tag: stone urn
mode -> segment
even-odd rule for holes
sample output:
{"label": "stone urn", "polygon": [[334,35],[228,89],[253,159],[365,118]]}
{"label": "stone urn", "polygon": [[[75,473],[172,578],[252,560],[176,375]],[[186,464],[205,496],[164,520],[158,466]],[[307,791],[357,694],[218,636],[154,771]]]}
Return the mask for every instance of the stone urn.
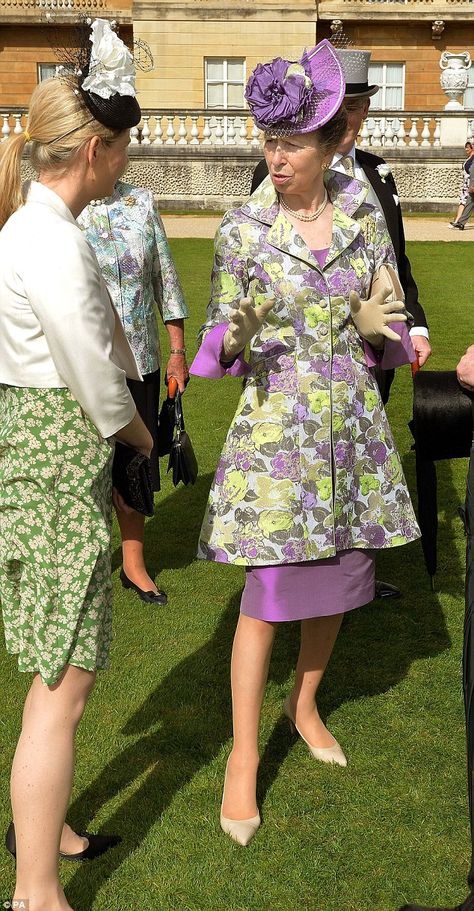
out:
{"label": "stone urn", "polygon": [[471,64],[471,57],[469,52],[453,53],[444,51],[441,55],[439,66],[442,70],[440,77],[440,83],[443,90],[450,100],[445,106],[445,110],[463,110],[463,106],[456,98],[466,90],[469,79],[468,71]]}

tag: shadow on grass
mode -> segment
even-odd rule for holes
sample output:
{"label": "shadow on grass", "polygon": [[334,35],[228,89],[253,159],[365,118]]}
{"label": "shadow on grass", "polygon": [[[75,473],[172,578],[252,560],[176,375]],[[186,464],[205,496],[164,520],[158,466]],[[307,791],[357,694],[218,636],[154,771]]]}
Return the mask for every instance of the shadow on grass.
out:
{"label": "shadow on grass", "polygon": [[[130,853],[137,849],[178,792],[189,783],[200,770],[211,763],[231,736],[231,712],[229,678],[229,661],[239,598],[233,595],[211,639],[174,668],[126,723],[122,734],[136,739],[111,761],[73,804],[67,819],[79,829],[105,804],[130,787],[136,787],[105,823],[103,830],[122,833],[125,841],[96,864],[88,867],[87,904],[84,898],[83,871],[78,871],[68,884],[67,894],[76,911],[89,910],[102,886]],[[431,591],[424,567],[420,543],[387,551],[378,556],[378,576],[402,586],[405,596],[400,600],[378,601],[347,614],[317,699],[324,718],[345,703],[387,692],[405,677],[413,660],[435,656],[449,647],[450,641],[437,595]],[[151,551],[159,538],[159,567],[185,567],[193,558],[211,475],[201,477],[193,489],[178,489],[160,503],[155,519],[148,524],[147,540]],[[259,777],[258,800],[261,806],[294,742],[280,720],[275,726],[265,748]],[[281,624],[276,640],[270,670],[270,680],[285,684],[295,667],[300,636],[297,624]],[[442,580],[456,595],[462,590],[463,568],[451,545],[449,580]],[[449,462],[442,465],[443,503],[460,499],[452,482]],[[450,520],[440,527],[440,546],[449,546],[458,530]],[[412,467],[409,458],[406,467],[409,478]]]}
{"label": "shadow on grass", "polygon": [[[182,568],[192,563],[196,556],[198,539],[213,474],[209,473],[198,477],[195,484],[186,486],[181,485],[168,496],[161,498],[162,494],[157,495],[155,503],[155,515],[146,523],[145,544],[145,561],[152,579],[163,569]],[[122,552],[119,546],[112,554],[112,572],[122,565]]]}
{"label": "shadow on grass", "polygon": [[[385,693],[402,681],[415,660],[435,656],[449,648],[450,640],[437,595],[431,591],[426,581],[419,584],[414,580],[411,598],[377,600],[366,606],[346,614],[332,657],[318,693],[318,707],[324,720],[345,703]],[[280,766],[292,744],[286,723],[283,718],[276,725],[266,745],[261,765],[259,800],[263,802]],[[270,679],[286,679],[296,664],[299,645],[299,635],[295,624],[282,624],[277,636],[270,671]],[[400,559],[392,551],[390,560],[386,560],[384,576],[396,581],[400,574]]]}
{"label": "shadow on grass", "polygon": [[[458,597],[464,594],[465,567],[464,554],[464,543],[462,549],[464,556],[460,559],[455,540],[463,537],[463,529],[458,510],[464,502],[464,486],[461,492],[457,489],[454,479],[454,471],[463,466],[462,474],[463,482],[467,472],[468,459],[462,460],[443,460],[436,462],[438,519],[438,529],[436,545],[438,567],[434,582],[436,591]],[[426,584],[430,585],[430,579],[425,564],[420,540],[413,546],[412,553],[416,555],[416,563],[413,567],[415,578],[411,576],[406,582],[403,570],[403,559],[398,566],[398,577],[402,579],[402,587],[414,585],[423,592]],[[415,456],[412,450],[403,457],[403,468],[416,510],[417,506]],[[389,573],[393,564],[397,562],[397,550],[381,554],[381,562],[387,560]]]}
{"label": "shadow on grass", "polygon": [[[122,833],[124,842],[87,870],[87,900],[84,899],[84,876],[82,870],[77,872],[67,886],[68,899],[77,911],[89,911],[101,887],[129,854],[138,848],[150,829],[170,804],[177,792],[188,784],[199,771],[210,763],[231,736],[231,713],[229,683],[229,658],[239,602],[237,595],[230,601],[212,637],[205,645],[176,665],[125,724],[123,735],[136,738],[104,768],[102,772],[76,800],[68,814],[68,820],[80,830],[104,803],[141,779],[141,783],[104,824],[104,831]],[[178,491],[171,499],[180,495]]]}

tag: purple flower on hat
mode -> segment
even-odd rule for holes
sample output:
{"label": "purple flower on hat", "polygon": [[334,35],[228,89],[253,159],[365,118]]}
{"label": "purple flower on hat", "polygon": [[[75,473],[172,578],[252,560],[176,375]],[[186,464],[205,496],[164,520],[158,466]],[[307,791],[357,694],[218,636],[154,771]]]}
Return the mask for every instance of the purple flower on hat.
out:
{"label": "purple flower on hat", "polygon": [[245,96],[257,126],[264,131],[274,130],[276,134],[307,133],[317,129],[328,121],[338,110],[343,100],[345,83],[341,67],[333,47],[326,38],[312,49],[304,52],[298,64],[279,58],[265,64],[258,64],[248,81]]}
{"label": "purple flower on hat", "polygon": [[258,64],[250,77],[246,89],[245,96],[257,124],[263,129],[268,129],[281,122],[298,124],[302,120],[305,104],[313,94],[313,86],[303,67],[278,57],[269,63],[263,64]]}

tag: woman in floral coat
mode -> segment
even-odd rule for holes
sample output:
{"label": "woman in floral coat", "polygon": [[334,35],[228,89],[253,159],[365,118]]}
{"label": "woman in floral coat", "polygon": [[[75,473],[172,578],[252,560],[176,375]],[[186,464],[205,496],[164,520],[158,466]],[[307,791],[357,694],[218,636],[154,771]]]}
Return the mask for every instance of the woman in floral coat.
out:
{"label": "woman in floral coat", "polygon": [[[151,461],[152,484],[155,491],[160,489],[158,446],[158,428],[161,354],[157,323],[157,307],[167,331],[170,349],[166,365],[166,377],[176,377],[180,391],[184,391],[188,376],[184,340],[184,321],[188,313],[178,275],[174,264],[161,217],[151,191],[118,180],[109,198],[95,200],[82,212],[78,221],[97,257],[105,281],[142,374],[143,382],[129,380],[128,384],[138,410],[154,439]],[[121,532],[123,563],[120,575],[123,587],[133,589],[142,601],[163,605],[167,602],[166,593],[158,589],[148,573],[144,560],[144,539],[145,517],[134,510],[117,508],[117,516]]]}
{"label": "woman in floral coat", "polygon": [[[367,367],[377,360],[389,367],[414,359],[401,301],[386,302],[390,290],[397,290],[394,254],[382,215],[363,201],[367,190],[351,177],[342,174],[333,179],[330,202],[322,176],[345,127],[345,115],[339,110],[344,91],[343,77],[331,46],[324,40],[298,64],[280,60],[256,68],[247,88],[247,98],[258,125],[265,131],[265,152],[270,175],[242,208],[227,213],[217,234],[211,299],[201,347],[191,372],[210,377],[245,375],[244,389],[218,465],[201,534],[199,554],[202,558],[245,565],[247,571],[232,659],[234,745],[227,768],[221,819],[223,829],[240,844],[247,844],[261,822],[256,804],[259,717],[276,624],[282,621],[301,620],[301,646],[294,689],[283,708],[316,759],[346,765],[345,754],[319,718],[314,698],[334,645],[344,612],[371,601],[374,593],[374,550],[406,544],[419,534],[399,459],[376,385]],[[244,360],[245,343],[251,344],[248,361]],[[388,324],[401,327],[402,339]]]}

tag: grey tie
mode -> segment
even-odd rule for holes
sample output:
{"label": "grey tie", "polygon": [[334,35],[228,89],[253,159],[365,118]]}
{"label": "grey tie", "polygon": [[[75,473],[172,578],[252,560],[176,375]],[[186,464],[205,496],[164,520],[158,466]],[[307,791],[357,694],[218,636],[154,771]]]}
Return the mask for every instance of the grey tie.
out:
{"label": "grey tie", "polygon": [[341,159],[341,163],[346,173],[351,177],[355,177],[354,170],[353,161],[350,156],[346,156]]}

